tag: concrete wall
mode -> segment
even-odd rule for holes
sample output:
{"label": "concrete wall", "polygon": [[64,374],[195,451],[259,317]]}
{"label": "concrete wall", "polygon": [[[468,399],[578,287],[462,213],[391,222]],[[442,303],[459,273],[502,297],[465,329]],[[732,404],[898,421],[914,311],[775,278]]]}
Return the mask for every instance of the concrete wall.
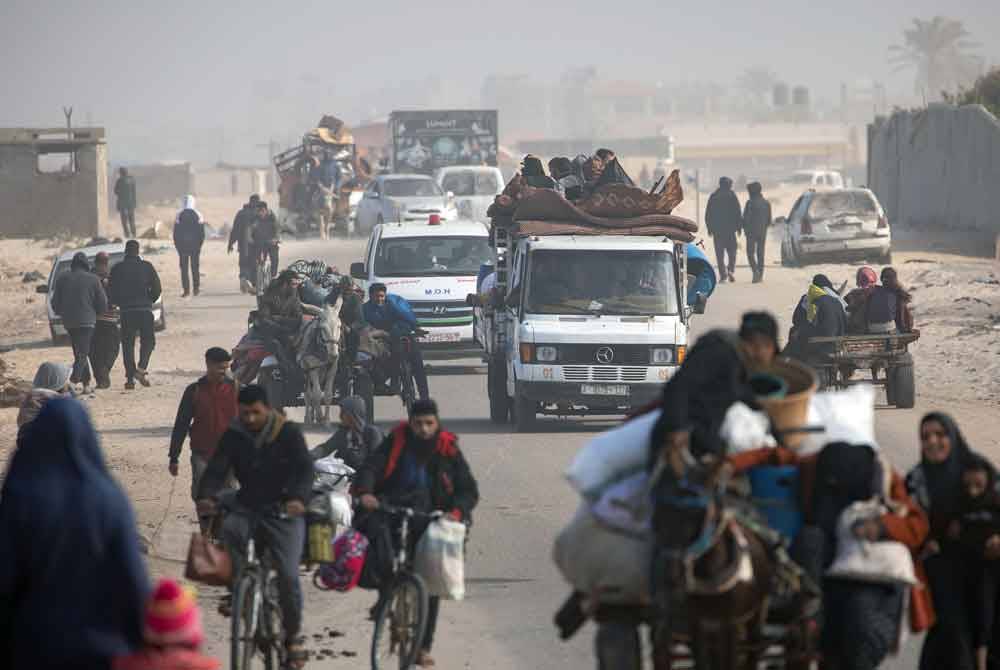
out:
{"label": "concrete wall", "polygon": [[203,197],[248,196],[253,193],[269,193],[268,170],[264,169],[248,168],[225,167],[199,170],[194,173],[193,186],[193,193]]}
{"label": "concrete wall", "polygon": [[928,109],[912,112],[897,112],[887,119],[881,118],[869,127],[868,183],[878,196],[893,223],[916,227],[934,227],[1000,233],[1000,122],[982,106],[974,105],[959,107],[933,103]]}
{"label": "concrete wall", "polygon": [[83,144],[76,148],[76,171],[63,173],[39,173],[37,148],[29,143],[0,144],[0,235],[12,237],[43,237],[67,233],[78,236],[111,235],[117,230],[107,217],[108,201],[106,146],[102,143]]}

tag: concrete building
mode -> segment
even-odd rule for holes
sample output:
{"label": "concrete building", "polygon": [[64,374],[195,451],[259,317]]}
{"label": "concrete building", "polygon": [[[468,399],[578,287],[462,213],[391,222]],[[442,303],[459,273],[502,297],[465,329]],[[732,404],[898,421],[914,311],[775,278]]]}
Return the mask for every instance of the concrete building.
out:
{"label": "concrete building", "polygon": [[66,233],[78,236],[92,236],[115,233],[106,216],[108,192],[105,132],[103,128],[74,128],[71,132],[64,128],[0,128],[0,235],[11,237],[43,237]]}

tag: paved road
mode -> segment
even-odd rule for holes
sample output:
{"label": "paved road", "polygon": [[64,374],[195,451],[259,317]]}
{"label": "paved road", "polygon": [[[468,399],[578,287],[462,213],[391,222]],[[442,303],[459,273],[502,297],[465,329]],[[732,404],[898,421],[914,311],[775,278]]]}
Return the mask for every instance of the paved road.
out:
{"label": "paved road", "polygon": [[[550,558],[553,538],[574,512],[578,500],[561,475],[577,450],[591,435],[613,424],[606,421],[542,419],[536,433],[522,435],[489,423],[484,374],[473,360],[440,368],[430,376],[432,394],[440,403],[444,424],[460,435],[461,444],[481,485],[482,501],[475,515],[468,562],[468,599],[463,603],[444,603],[435,650],[439,668],[592,668],[592,629],[588,627],[567,644],[558,641],[551,619],[567,592]],[[344,595],[321,593],[306,585],[308,634],[316,636],[316,646],[334,652],[309,667],[328,668],[360,667],[366,657],[371,625],[363,620],[372,595],[357,591]],[[750,272],[744,268],[737,284],[721,286],[711,300],[708,313],[696,321],[695,330],[735,326],[743,310],[766,307],[778,314],[788,313],[803,289],[782,268],[769,269],[765,285],[744,284]],[[248,300],[231,293],[216,297],[211,286],[223,284],[209,280],[202,300],[174,307],[183,322],[188,313],[198,309],[200,345],[215,337],[235,342],[244,326]],[[879,442],[900,469],[911,465],[916,455],[916,424],[921,413],[929,408],[918,402],[915,410],[880,409],[876,417]],[[319,256],[343,269],[362,255],[363,243],[334,241],[291,244],[282,252],[287,261],[302,255]],[[996,446],[987,407],[957,404],[951,408],[976,444]],[[209,611],[211,649],[224,657],[225,623]],[[378,398],[376,412],[384,427],[402,414],[397,400]],[[181,520],[169,524],[172,541],[163,542],[175,553],[189,527]],[[902,657],[886,667],[914,669],[916,645],[911,641]],[[326,436],[317,431],[308,435],[312,444]],[[341,637],[328,637],[330,628],[345,634]],[[213,594],[206,592],[204,600],[211,607]],[[359,654],[361,658],[343,655],[345,651]]]}

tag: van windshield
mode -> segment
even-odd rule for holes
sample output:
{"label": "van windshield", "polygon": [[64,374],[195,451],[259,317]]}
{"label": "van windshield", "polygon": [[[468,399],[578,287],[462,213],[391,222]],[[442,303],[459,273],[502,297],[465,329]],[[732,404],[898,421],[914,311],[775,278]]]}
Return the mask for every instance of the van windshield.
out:
{"label": "van windshield", "polygon": [[863,191],[836,191],[816,194],[812,200],[809,211],[810,218],[821,219],[848,214],[867,216],[878,216],[876,201],[869,194]]}
{"label": "van windshield", "polygon": [[474,276],[478,274],[481,265],[493,259],[487,237],[454,236],[449,237],[383,238],[378,245],[374,261],[374,276],[381,277],[450,276]]}
{"label": "van windshield", "polygon": [[442,187],[444,191],[449,191],[460,197],[475,196],[496,196],[501,190],[496,174],[493,170],[471,170],[463,170],[449,171],[442,177]]}
{"label": "van windshield", "polygon": [[525,308],[530,313],[554,314],[671,315],[678,313],[678,300],[673,268],[673,254],[668,251],[609,251],[605,250],[569,251],[542,250],[531,253],[529,280]]}

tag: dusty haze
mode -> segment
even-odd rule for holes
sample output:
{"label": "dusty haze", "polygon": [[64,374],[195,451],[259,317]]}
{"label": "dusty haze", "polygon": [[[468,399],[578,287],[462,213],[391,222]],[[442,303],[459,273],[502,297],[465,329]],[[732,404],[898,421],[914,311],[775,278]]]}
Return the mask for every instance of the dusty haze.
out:
{"label": "dusty haze", "polygon": [[942,14],[965,22],[986,65],[1000,63],[1000,3],[983,0],[883,0],[682,3],[665,1],[546,3],[507,0],[500,2],[293,2],[101,2],[80,3],[4,0],[0,9],[0,41],[4,46],[0,77],[4,83],[0,125],[62,124],[61,105],[73,104],[76,122],[107,126],[112,161],[183,159],[264,162],[266,140],[291,141],[327,110],[354,122],[385,114],[396,106],[431,104],[476,106],[487,74],[522,74],[549,82],[571,67],[595,65],[602,77],[671,83],[710,81],[730,86],[748,66],[766,66],[786,82],[810,86],[816,99],[837,97],[841,82],[870,79],[886,83],[890,102],[912,102],[913,74],[892,74],[887,51],[912,18]]}

